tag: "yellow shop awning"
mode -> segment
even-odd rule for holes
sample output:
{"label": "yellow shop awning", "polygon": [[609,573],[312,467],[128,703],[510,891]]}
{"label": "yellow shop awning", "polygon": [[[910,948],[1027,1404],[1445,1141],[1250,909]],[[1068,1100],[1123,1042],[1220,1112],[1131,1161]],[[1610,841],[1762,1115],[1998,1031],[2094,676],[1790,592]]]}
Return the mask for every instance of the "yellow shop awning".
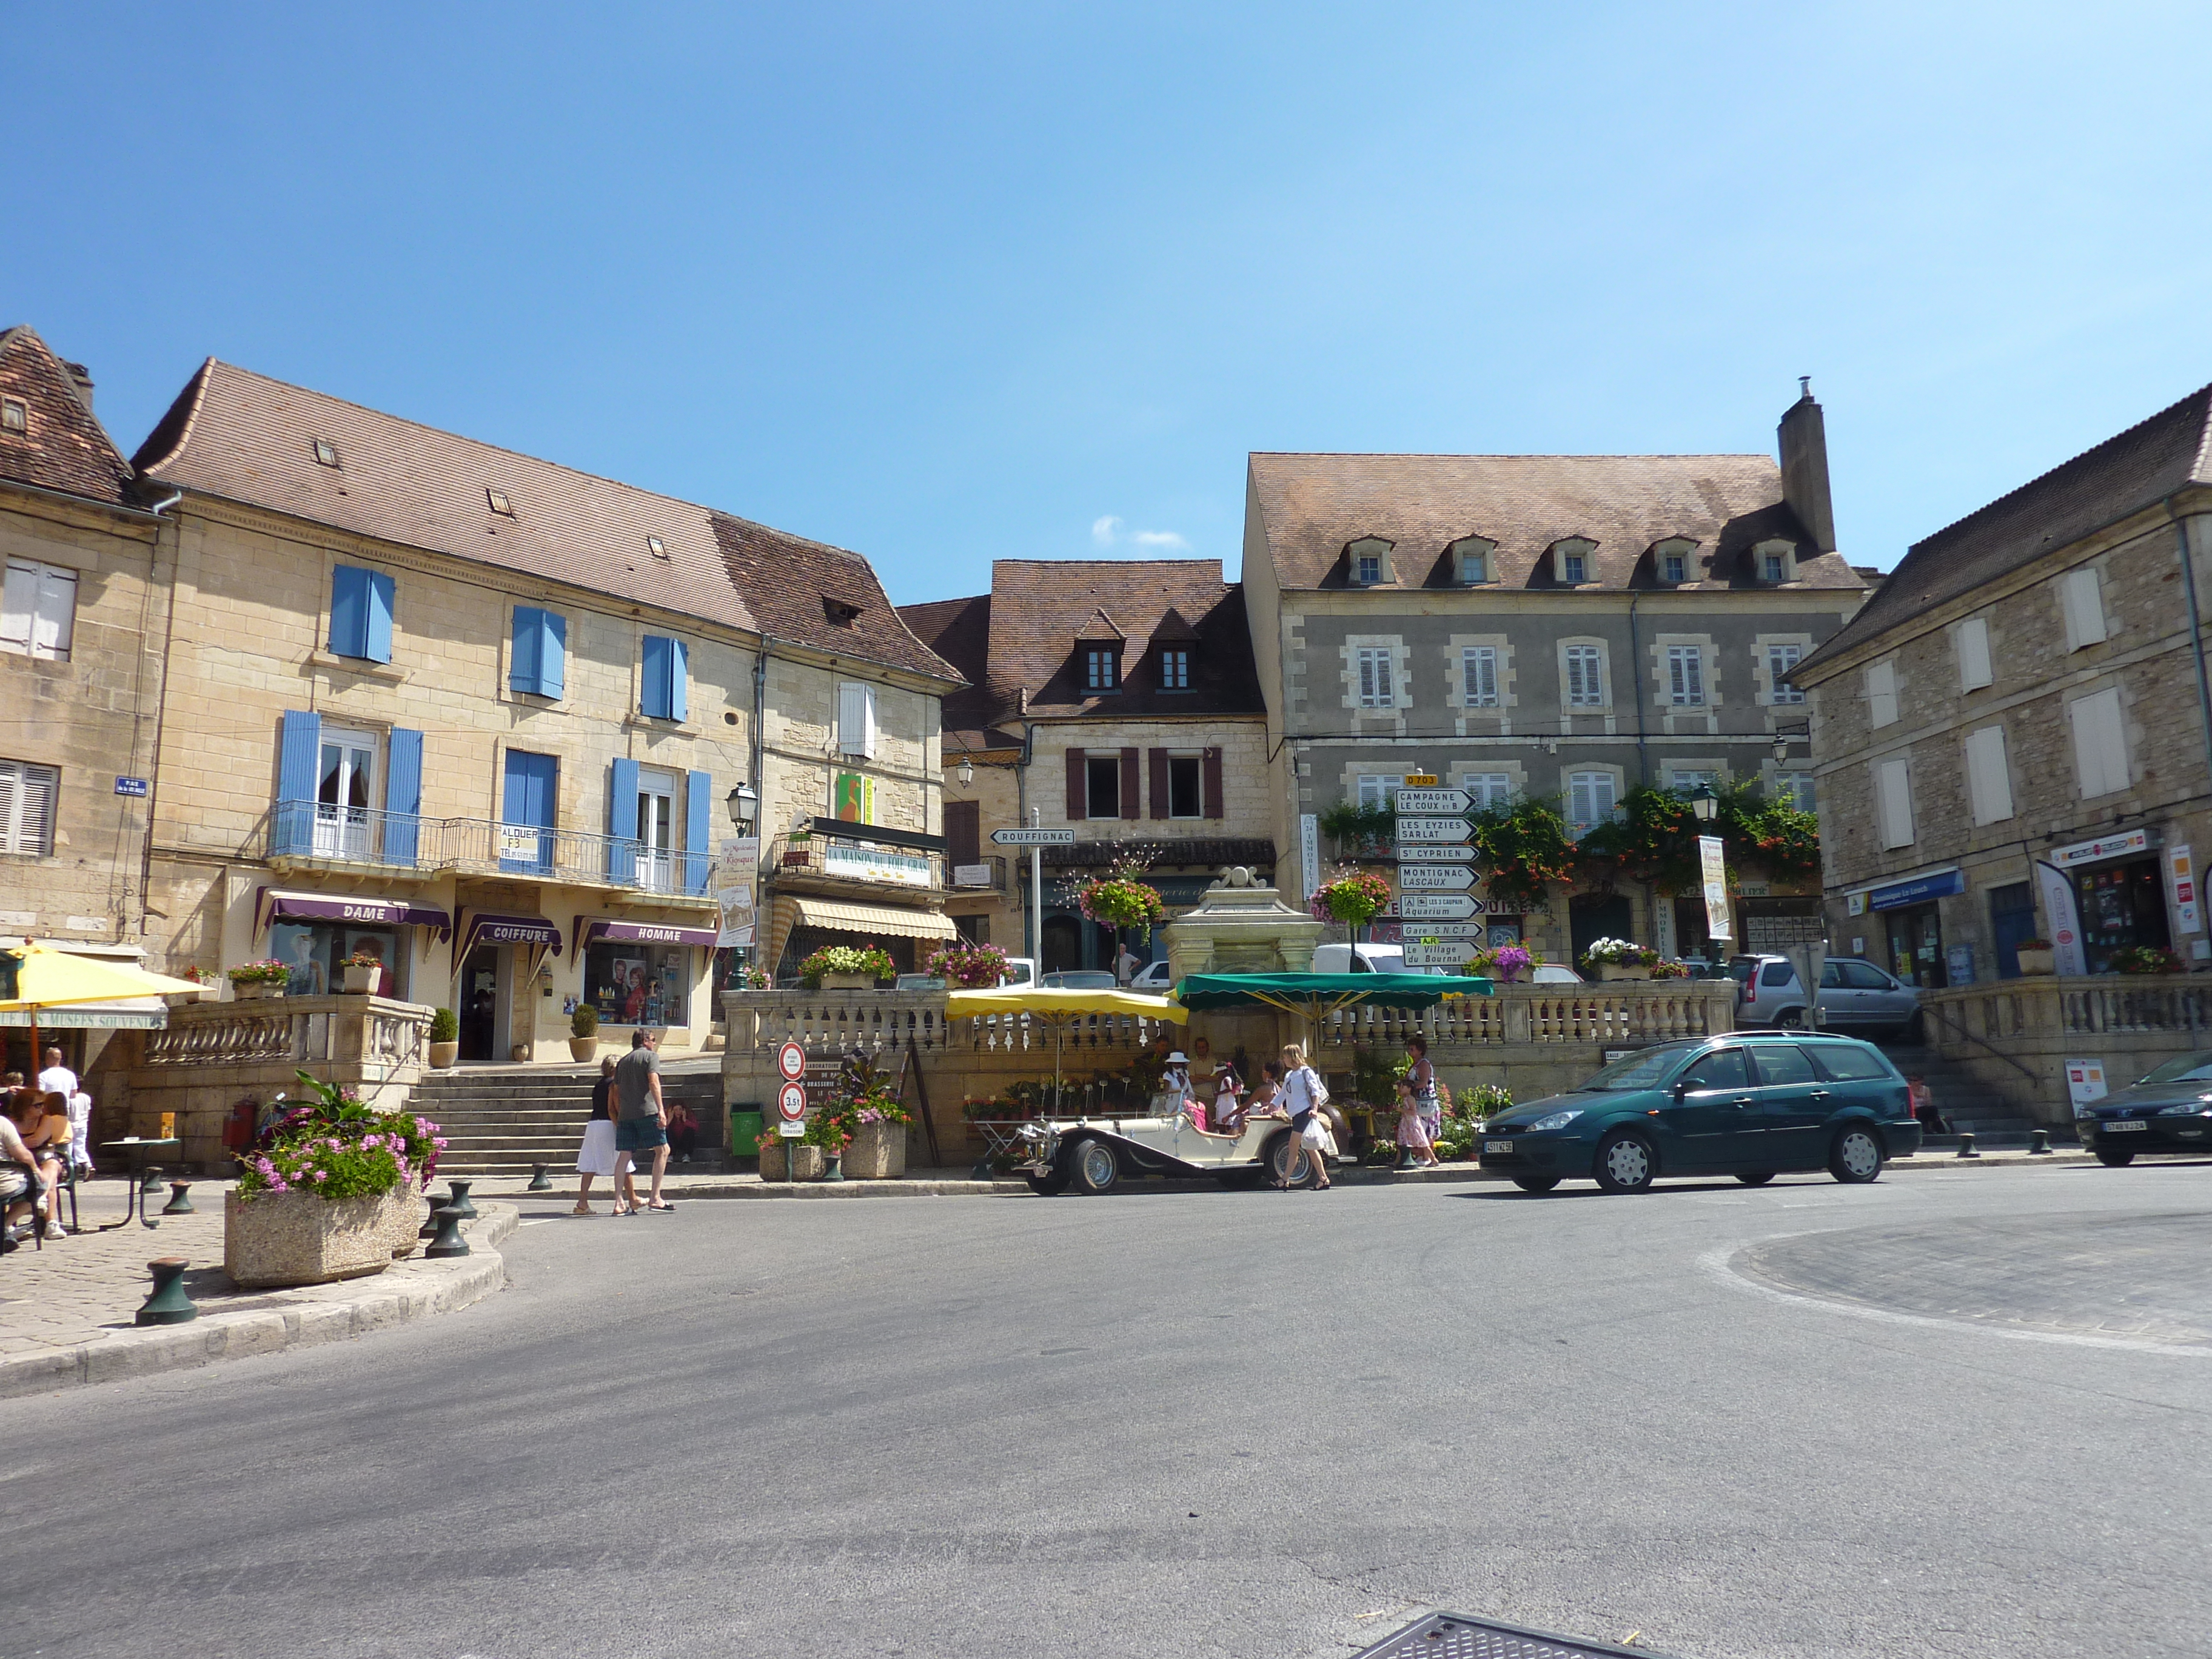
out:
{"label": "yellow shop awning", "polygon": [[798,925],[841,932],[865,934],[876,933],[912,938],[953,939],[958,932],[950,917],[933,911],[788,895]]}

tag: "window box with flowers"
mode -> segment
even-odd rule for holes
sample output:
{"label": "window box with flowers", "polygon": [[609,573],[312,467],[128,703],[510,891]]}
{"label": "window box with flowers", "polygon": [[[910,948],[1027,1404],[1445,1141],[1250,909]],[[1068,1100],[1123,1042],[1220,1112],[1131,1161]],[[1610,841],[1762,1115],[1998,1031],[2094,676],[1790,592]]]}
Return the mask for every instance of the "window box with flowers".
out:
{"label": "window box with flowers", "polygon": [[809,989],[874,989],[878,981],[892,978],[897,970],[892,957],[882,946],[873,945],[865,947],[831,945],[817,950],[799,964],[799,974],[804,986]]}
{"label": "window box with flowers", "polygon": [[286,963],[273,960],[264,960],[239,965],[227,970],[227,976],[238,999],[249,1000],[283,995],[291,971]]}
{"label": "window box with flowers", "polygon": [[1463,975],[1492,979],[1505,983],[1516,983],[1535,968],[1543,965],[1546,960],[1542,954],[1519,944],[1510,944],[1478,951],[1461,969]]}
{"label": "window box with flowers", "polygon": [[1584,973],[1602,981],[1649,980],[1661,958],[1657,951],[1621,939],[1601,938],[1595,941],[1578,960]]}
{"label": "window box with flowers", "polygon": [[2124,975],[2163,975],[2185,973],[2187,966],[2178,954],[2163,947],[2145,945],[2124,948],[2113,951],[2108,960],[2110,970]]}
{"label": "window box with flowers", "polygon": [[225,1200],[224,1267],[234,1284],[254,1288],[309,1285],[375,1273],[414,1250],[422,1213],[420,1197],[434,1175],[442,1140],[437,1125],[405,1111],[383,1112],[366,1103],[350,1090],[323,1082],[301,1071],[308,1098],[270,1124],[241,1160],[241,1177]]}
{"label": "window box with flowers", "polygon": [[380,954],[359,950],[342,964],[342,985],[346,994],[369,994],[376,992],[385,964]]}
{"label": "window box with flowers", "polygon": [[2020,974],[2023,975],[2053,975],[2056,971],[2056,952],[2051,942],[2041,939],[2019,940],[2014,948]]}

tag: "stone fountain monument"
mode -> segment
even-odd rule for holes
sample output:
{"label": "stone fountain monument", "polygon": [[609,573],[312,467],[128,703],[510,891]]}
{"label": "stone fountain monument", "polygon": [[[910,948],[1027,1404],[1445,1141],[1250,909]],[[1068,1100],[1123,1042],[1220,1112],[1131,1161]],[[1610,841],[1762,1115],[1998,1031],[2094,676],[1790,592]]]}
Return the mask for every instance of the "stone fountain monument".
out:
{"label": "stone fountain monument", "polygon": [[[1285,903],[1278,889],[1260,884],[1249,866],[1228,867],[1209,887],[1199,905],[1165,927],[1170,974],[1178,981],[1191,974],[1306,972],[1325,931],[1325,924]],[[1225,1058],[1238,1046],[1244,1047],[1254,1073],[1262,1061],[1273,1058],[1292,1020],[1271,1010],[1257,1008],[1249,1011],[1204,1012],[1193,1017],[1187,1037],[1206,1036],[1216,1057]]]}

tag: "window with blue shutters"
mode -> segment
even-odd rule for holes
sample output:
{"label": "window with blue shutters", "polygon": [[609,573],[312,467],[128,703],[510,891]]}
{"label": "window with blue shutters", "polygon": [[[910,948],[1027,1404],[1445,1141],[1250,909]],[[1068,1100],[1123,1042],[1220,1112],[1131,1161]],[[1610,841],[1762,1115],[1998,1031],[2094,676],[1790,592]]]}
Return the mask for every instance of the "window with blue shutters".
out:
{"label": "window with blue shutters", "polygon": [[387,664],[392,659],[396,584],[390,574],[361,568],[339,565],[333,568],[329,650],[337,655]]}
{"label": "window with blue shutters", "polygon": [[564,696],[566,616],[539,608],[519,605],[513,610],[510,689],[516,692],[556,698]]}
{"label": "window with blue shutters", "polygon": [[388,733],[385,817],[381,861],[392,865],[411,866],[418,861],[423,734],[419,731],[395,727]]}
{"label": "window with blue shutters", "polygon": [[646,717],[682,721],[688,718],[688,651],[683,641],[662,636],[647,635],[642,639],[640,710]]}
{"label": "window with blue shutters", "polygon": [[686,792],[686,842],[680,860],[682,890],[688,894],[703,895],[707,890],[711,862],[712,808],[714,804],[713,781],[709,772],[692,769],[688,775]]}
{"label": "window with blue shutters", "polygon": [[[558,762],[556,757],[509,749],[506,753],[500,866],[502,870],[536,874],[550,874],[554,863],[558,788]],[[540,832],[532,836],[518,832],[533,829]]]}
{"label": "window with blue shutters", "polygon": [[632,759],[618,757],[611,762],[609,770],[607,878],[613,884],[629,886],[636,879],[639,828],[639,763]]}
{"label": "window with blue shutters", "polygon": [[320,715],[312,711],[287,711],[283,716],[280,731],[276,799],[272,810],[270,850],[273,855],[305,855],[313,849],[321,742]]}

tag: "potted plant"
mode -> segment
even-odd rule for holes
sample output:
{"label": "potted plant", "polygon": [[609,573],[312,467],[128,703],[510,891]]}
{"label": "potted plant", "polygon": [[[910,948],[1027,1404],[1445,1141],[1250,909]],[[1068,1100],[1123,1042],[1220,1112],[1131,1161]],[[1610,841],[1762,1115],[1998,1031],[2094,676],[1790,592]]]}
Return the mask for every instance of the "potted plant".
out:
{"label": "potted plant", "polygon": [[1509,944],[1478,952],[1462,969],[1463,974],[1495,979],[1504,983],[1514,983],[1546,960],[1541,954],[1518,944]]}
{"label": "potted plant", "polygon": [[598,1048],[599,1013],[595,1006],[587,1001],[580,1001],[570,1017],[571,1036],[568,1044],[573,1060],[580,1064],[589,1062],[595,1059]]}
{"label": "potted plant", "polygon": [[348,994],[374,994],[384,966],[380,956],[358,950],[342,964],[342,981],[344,993]]}
{"label": "potted plant", "polygon": [[785,1138],[774,1127],[757,1136],[756,1143],[760,1177],[764,1181],[819,1180],[827,1166],[823,1147],[799,1138]]}
{"label": "potted plant", "polygon": [[2183,960],[2175,953],[2161,947],[2146,945],[2124,948],[2114,951],[2107,961],[2112,970],[2124,975],[2152,975],[2179,974],[2186,971]]}
{"label": "potted plant", "polygon": [[1316,920],[1334,920],[1346,926],[1348,938],[1390,902],[1389,882],[1373,872],[1337,869],[1327,872],[1312,896],[1311,911]]}
{"label": "potted plant", "polygon": [[349,1090],[301,1073],[308,1098],[270,1124],[243,1158],[239,1182],[226,1196],[224,1267],[233,1282],[249,1288],[307,1285],[375,1273],[413,1249],[421,1215],[417,1199],[432,1177],[443,1142],[436,1125],[409,1113],[378,1111]]}
{"label": "potted plant", "polygon": [[178,976],[199,988],[198,994],[198,1000],[206,1000],[219,999],[220,988],[213,982],[210,975],[196,963],[185,967]]}
{"label": "potted plant", "polygon": [[226,971],[236,997],[241,1000],[283,995],[290,975],[290,969],[283,962],[269,959],[239,965]]}
{"label": "potted plant", "polygon": [[434,1008],[430,1011],[430,1064],[441,1073],[461,1057],[461,1018],[449,1008]]}
{"label": "potted plant", "polygon": [[999,986],[1006,972],[1009,958],[1003,948],[989,945],[975,945],[963,940],[934,949],[925,961],[924,972],[964,988],[992,988]]}
{"label": "potted plant", "polygon": [[2056,973],[2055,949],[2048,939],[2031,939],[2020,941],[2014,948],[2020,972],[2023,975],[2051,975]]}
{"label": "potted plant", "polygon": [[746,966],[734,971],[730,988],[753,991],[769,990],[774,987],[772,976],[767,969],[757,966]]}
{"label": "potted plant", "polygon": [[1584,972],[1603,981],[1650,979],[1651,968],[1661,960],[1656,951],[1625,939],[1602,937],[1593,942],[1579,960]]}
{"label": "potted plant", "polygon": [[1650,969],[1649,977],[1655,981],[1664,980],[1687,979],[1690,975],[1689,967],[1680,962],[1662,958],[1654,962]]}
{"label": "potted plant", "polygon": [[904,1174],[907,1148],[906,1126],[911,1121],[911,1110],[893,1093],[894,1081],[866,1055],[856,1053],[846,1059],[830,1102],[816,1117],[830,1121],[830,1127],[842,1137],[844,1176],[857,1180],[898,1179]]}
{"label": "potted plant", "polygon": [[897,969],[888,951],[880,946],[872,945],[864,947],[830,945],[819,948],[799,964],[800,981],[809,989],[872,989],[877,981],[893,977]]}
{"label": "potted plant", "polygon": [[1125,854],[1111,862],[1105,874],[1079,883],[1073,895],[1079,911],[1088,919],[1114,929],[1117,957],[1123,933],[1129,928],[1146,927],[1166,916],[1165,899],[1157,888],[1141,879],[1150,866],[1145,859]]}

